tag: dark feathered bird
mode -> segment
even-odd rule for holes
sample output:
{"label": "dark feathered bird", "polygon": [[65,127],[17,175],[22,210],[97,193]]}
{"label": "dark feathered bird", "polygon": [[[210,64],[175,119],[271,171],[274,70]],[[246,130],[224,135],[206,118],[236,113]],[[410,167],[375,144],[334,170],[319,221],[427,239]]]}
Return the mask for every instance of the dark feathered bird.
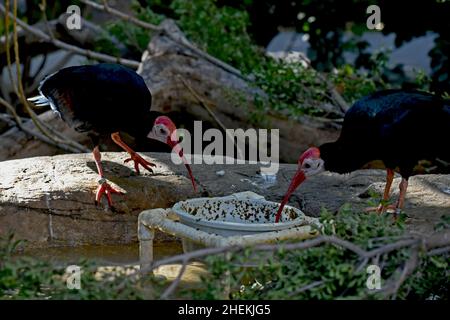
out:
{"label": "dark feathered bird", "polygon": [[[143,158],[122,141],[119,132],[125,132],[138,139],[146,137],[161,141],[174,148],[178,143],[175,138],[176,127],[169,118],[151,110],[152,97],[142,77],[132,70],[117,64],[99,64],[97,65],[75,66],[62,69],[55,73],[46,77],[41,83],[39,89],[40,95],[29,99],[37,105],[50,105],[52,109],[60,115],[62,119],[78,132],[87,132],[92,139],[94,145],[93,152],[100,178],[99,185],[96,195],[96,203],[100,201],[102,195],[106,194],[108,202],[112,206],[111,193],[120,193],[108,184],[104,178],[99,147],[99,137],[105,135],[110,135],[114,142],[131,155],[125,162],[134,161],[135,170],[139,174],[139,165],[152,172],[151,166],[155,166]],[[180,155],[185,162],[195,191],[195,183],[189,166],[180,151]]]}
{"label": "dark feathered bird", "polygon": [[394,208],[396,213],[402,209],[408,184],[408,179],[413,173],[413,169],[419,160],[434,160],[438,158],[445,161],[450,161],[450,101],[424,92],[408,90],[383,90],[368,96],[356,102],[346,113],[341,134],[336,142],[323,144],[318,148],[310,148],[301,155],[298,162],[298,170],[293,179],[278,211],[276,221],[280,218],[282,209],[295,189],[308,177],[326,170],[341,173],[347,173],[358,169],[367,163],[374,160],[382,160],[387,170],[387,180],[382,204],[376,209],[380,212],[385,210],[395,169],[402,175],[399,198]]}

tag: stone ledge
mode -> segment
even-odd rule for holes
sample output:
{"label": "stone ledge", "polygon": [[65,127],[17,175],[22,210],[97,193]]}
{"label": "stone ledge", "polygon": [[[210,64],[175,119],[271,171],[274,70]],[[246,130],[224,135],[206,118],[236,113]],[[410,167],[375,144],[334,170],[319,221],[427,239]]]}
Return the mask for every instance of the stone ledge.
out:
{"label": "stone ledge", "polygon": [[[123,164],[126,153],[105,153],[103,155],[105,174],[108,179],[127,193],[123,196],[113,195],[117,212],[112,212],[103,206],[96,207],[93,200],[98,178],[91,154],[75,154],[30,158],[0,162],[0,236],[4,236],[8,231],[13,231],[17,238],[28,240],[26,247],[40,247],[89,244],[121,244],[137,242],[137,218],[140,212],[147,209],[171,207],[177,201],[200,196],[222,196],[241,191],[253,191],[273,201],[280,201],[297,166],[281,163],[275,185],[267,185],[258,177],[259,165],[191,165],[200,190],[195,195],[183,165],[174,165],[170,159],[170,154],[158,153],[145,153],[149,160],[157,164],[154,175],[147,172],[137,177],[131,164]],[[384,184],[385,172],[381,170],[360,170],[347,175],[324,173],[305,182],[291,198],[290,203],[312,216],[317,216],[322,207],[335,211],[345,203],[361,208],[367,205],[367,199],[360,197],[366,193],[369,187],[380,193]],[[408,228],[414,232],[427,233],[432,231],[432,226],[443,214],[450,214],[450,175],[422,175],[410,178],[405,211],[409,215]],[[156,241],[175,240],[167,235],[158,234]],[[397,187],[399,180],[397,176],[393,188],[393,197],[398,195]],[[223,177],[215,173],[220,170],[226,171]]]}

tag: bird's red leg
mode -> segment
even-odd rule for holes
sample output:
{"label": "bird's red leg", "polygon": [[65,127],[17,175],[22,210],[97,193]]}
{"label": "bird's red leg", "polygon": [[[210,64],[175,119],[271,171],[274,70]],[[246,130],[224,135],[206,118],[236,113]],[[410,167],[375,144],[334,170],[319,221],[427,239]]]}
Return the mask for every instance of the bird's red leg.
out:
{"label": "bird's red leg", "polygon": [[124,150],[130,154],[130,158],[129,158],[124,161],[126,163],[132,160],[134,161],[134,170],[135,168],[137,174],[141,173],[140,172],[139,169],[139,165],[143,166],[146,169],[152,173],[153,173],[153,169],[149,167],[156,167],[156,165],[155,164],[148,161],[143,158],[135,151],[129,147],[126,143],[122,141],[118,132],[111,133],[111,137],[115,143],[119,146]]}
{"label": "bird's red leg", "polygon": [[387,200],[388,202],[389,198],[390,191],[394,177],[394,170],[390,169],[387,169],[387,171],[386,182],[382,201],[381,202],[378,207],[374,208],[370,208],[366,209],[367,212],[374,211],[378,212],[379,213],[383,213],[387,208],[391,208],[387,204]]}
{"label": "bird's red leg", "polygon": [[394,217],[396,218],[399,213],[400,215],[400,213],[403,208],[405,200],[406,193],[408,185],[408,180],[404,178],[403,177],[401,183],[400,181],[399,189],[400,191],[398,200],[395,208]]}
{"label": "bird's red leg", "polygon": [[124,162],[126,163],[132,160],[134,161],[134,165],[135,169],[138,174],[140,173],[139,166],[139,164],[152,173],[154,173],[150,166],[156,166],[156,165],[144,159],[121,140],[119,133],[120,132],[116,132],[111,134],[111,137],[114,142],[130,154],[130,158],[126,159]]}
{"label": "bird's red leg", "polygon": [[386,183],[383,197],[383,201],[385,202],[389,200],[389,195],[392,184],[394,177],[394,170],[390,169],[387,169],[387,172]]}
{"label": "bird's red leg", "polygon": [[103,178],[103,170],[101,162],[101,154],[98,146],[95,146],[93,150],[93,153],[94,159],[96,163],[97,170],[101,178]]}
{"label": "bird's red leg", "polygon": [[109,184],[104,177],[103,172],[103,170],[101,162],[101,154],[99,150],[98,146],[95,146],[93,150],[93,154],[97,169],[98,172],[100,177],[99,182],[99,187],[97,188],[95,200],[95,204],[98,205],[103,195],[106,195],[108,203],[108,204],[111,208],[113,205],[111,194],[115,193],[118,194],[124,194],[120,191],[115,189],[111,186]]}

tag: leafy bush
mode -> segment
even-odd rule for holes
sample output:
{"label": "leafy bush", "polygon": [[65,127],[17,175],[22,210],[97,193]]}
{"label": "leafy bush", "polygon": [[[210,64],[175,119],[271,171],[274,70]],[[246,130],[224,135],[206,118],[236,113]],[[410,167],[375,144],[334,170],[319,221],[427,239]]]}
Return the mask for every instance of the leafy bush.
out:
{"label": "leafy bush", "polygon": [[[175,297],[199,299],[346,299],[374,299],[385,298],[380,292],[367,290],[366,283],[369,275],[366,269],[368,265],[375,264],[381,268],[382,288],[390,277],[398,275],[398,271],[410,257],[411,248],[405,248],[381,254],[373,260],[364,261],[353,252],[332,244],[323,245],[302,250],[286,250],[282,247],[271,254],[256,252],[251,247],[237,252],[205,257],[204,264],[209,273],[202,277],[200,288],[181,289],[177,291]],[[162,291],[168,287],[169,283],[154,277],[134,278],[127,276],[135,269],[124,267],[104,272],[92,261],[80,261],[76,264],[82,267],[81,290],[67,290],[65,267],[57,264],[38,260],[28,257],[12,255],[17,244],[11,236],[0,241],[0,299],[159,299]],[[348,241],[368,251],[405,238],[404,222],[400,219],[394,224],[391,215],[367,214],[356,212],[345,206],[336,216],[324,210],[320,219],[324,227],[323,234],[332,235]],[[396,294],[394,298],[419,300],[432,299],[449,299],[449,253],[429,256],[419,251],[420,263],[413,273],[405,281]],[[448,216],[437,227],[440,231],[450,227]]]}
{"label": "leafy bush", "polygon": [[[128,51],[127,56],[139,59],[146,48],[150,40],[150,34],[148,30],[139,27],[131,23],[121,20],[116,20],[106,24],[104,28],[110,35],[114,36],[117,40],[126,45]],[[138,19],[157,25],[163,20],[163,16],[155,13],[149,8],[145,8],[134,2],[133,8]],[[111,41],[109,36],[105,36],[96,42],[96,49],[113,55],[119,55],[120,51]]]}
{"label": "leafy bush", "polygon": [[178,24],[190,39],[208,53],[225,62],[239,69],[245,73],[250,73],[261,64],[264,60],[263,50],[254,44],[247,30],[249,23],[249,18],[247,12],[226,6],[220,7],[216,6],[215,1],[207,0],[196,0],[192,1],[178,0],[174,0],[171,5],[176,15]]}
{"label": "leafy bush", "polygon": [[[332,244],[325,244],[308,249],[287,251],[282,248],[253,267],[243,267],[251,256],[254,262],[255,256],[261,256],[261,252],[257,254],[250,249],[234,254],[208,257],[206,261],[209,275],[203,278],[204,290],[191,293],[195,299],[213,299],[224,298],[224,288],[228,288],[226,297],[233,299],[338,299],[383,298],[380,292],[368,290],[366,284],[368,276],[366,267],[372,263],[381,267],[381,278],[385,280],[396,274],[398,267],[403,265],[410,256],[411,252],[409,248],[393,251],[379,256],[376,261],[362,261],[355,253]],[[320,219],[325,227],[324,234],[333,235],[358,245],[365,250],[370,250],[400,239],[404,236],[404,222],[393,223],[391,215],[365,214],[353,211],[348,207],[344,207],[336,216],[324,211]],[[410,278],[405,281],[395,297],[402,299],[448,299],[449,278],[448,255],[438,256],[427,256],[421,253],[421,263]],[[382,279],[382,289],[384,284]]]}

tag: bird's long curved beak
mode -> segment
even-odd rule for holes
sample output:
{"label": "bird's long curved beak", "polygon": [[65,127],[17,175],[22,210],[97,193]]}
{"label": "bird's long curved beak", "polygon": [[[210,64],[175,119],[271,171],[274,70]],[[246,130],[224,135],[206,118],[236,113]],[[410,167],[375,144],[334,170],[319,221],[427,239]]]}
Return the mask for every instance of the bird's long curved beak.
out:
{"label": "bird's long curved beak", "polygon": [[295,190],[306,178],[305,174],[303,170],[299,169],[296,173],[294,177],[292,179],[288,189],[281,203],[276,215],[275,222],[279,222],[280,218],[281,218],[281,214],[284,207],[288,201],[290,196]]}
{"label": "bird's long curved beak", "polygon": [[189,174],[194,190],[194,192],[197,192],[196,187],[195,179],[194,178],[191,168],[183,154],[183,150],[181,147],[179,142],[177,141],[170,140],[168,143],[168,145],[173,149],[171,150],[175,152],[179,155],[183,162]]}

